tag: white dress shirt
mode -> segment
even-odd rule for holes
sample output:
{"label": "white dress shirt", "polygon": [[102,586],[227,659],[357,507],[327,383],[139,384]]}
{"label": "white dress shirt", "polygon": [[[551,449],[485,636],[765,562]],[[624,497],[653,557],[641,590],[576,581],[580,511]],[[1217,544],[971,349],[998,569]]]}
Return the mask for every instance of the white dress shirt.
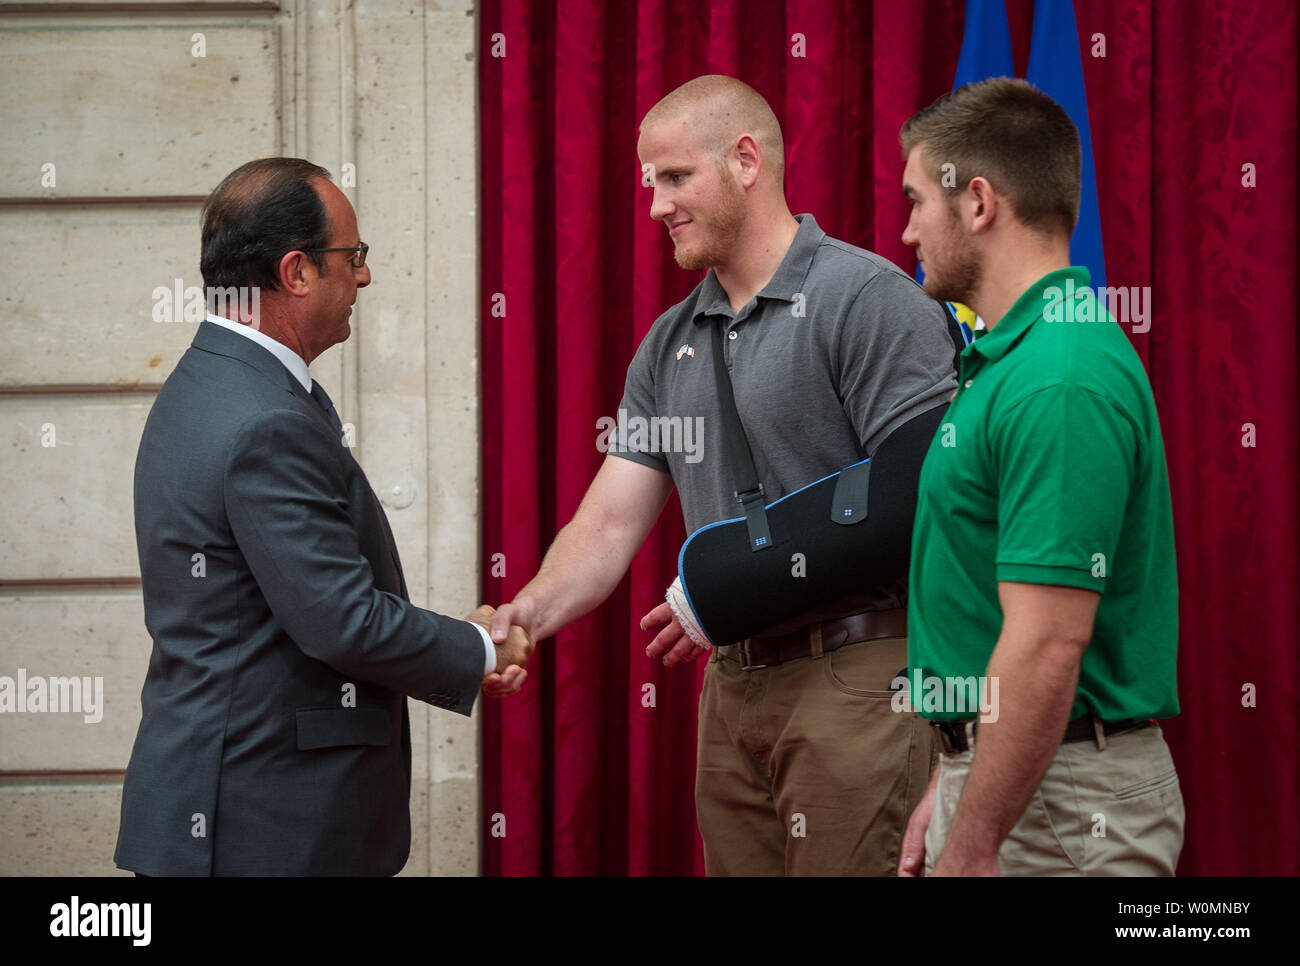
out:
{"label": "white dress shirt", "polygon": [[[244,336],[272,353],[307,391],[311,393],[312,383],[307,362],[296,353],[283,344],[250,325],[240,323],[212,314],[207,314],[206,321]],[[466,621],[478,631],[484,641],[485,651],[485,675],[495,671],[497,662],[495,647],[488,632],[480,625]]]}

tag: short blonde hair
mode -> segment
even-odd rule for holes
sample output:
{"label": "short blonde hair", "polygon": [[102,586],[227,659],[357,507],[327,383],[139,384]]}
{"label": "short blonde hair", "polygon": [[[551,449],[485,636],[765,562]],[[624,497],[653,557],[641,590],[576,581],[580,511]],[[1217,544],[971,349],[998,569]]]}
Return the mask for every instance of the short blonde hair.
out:
{"label": "short blonde hair", "polygon": [[707,148],[718,158],[723,157],[738,135],[750,133],[758,143],[765,162],[770,168],[778,185],[783,185],[784,159],[784,144],[779,122],[767,101],[748,84],[727,75],[704,75],[687,82],[668,94],[649,110],[641,122],[641,130],[649,125],[685,115],[691,117]]}

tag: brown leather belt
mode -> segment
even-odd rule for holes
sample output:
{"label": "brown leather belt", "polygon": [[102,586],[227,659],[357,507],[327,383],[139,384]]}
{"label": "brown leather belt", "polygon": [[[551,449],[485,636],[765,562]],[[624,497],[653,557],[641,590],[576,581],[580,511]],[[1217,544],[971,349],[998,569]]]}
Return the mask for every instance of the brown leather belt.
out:
{"label": "brown leather belt", "polygon": [[750,671],[778,665],[791,660],[812,656],[819,634],[821,652],[830,652],[848,644],[893,637],[907,637],[907,613],[905,608],[891,610],[862,613],[836,620],[812,624],[793,632],[779,635],[752,637],[730,647],[719,648],[720,656],[741,662],[742,670]]}
{"label": "brown leather belt", "polygon": [[[930,721],[939,736],[943,754],[956,754],[971,750],[965,727],[967,720],[949,721]],[[1096,734],[1093,718],[1089,713],[1069,721],[1061,743],[1093,739]],[[1153,723],[1150,719],[1126,719],[1112,722],[1102,722],[1102,733],[1106,736],[1145,727]],[[972,734],[978,730],[978,720],[973,720]]]}

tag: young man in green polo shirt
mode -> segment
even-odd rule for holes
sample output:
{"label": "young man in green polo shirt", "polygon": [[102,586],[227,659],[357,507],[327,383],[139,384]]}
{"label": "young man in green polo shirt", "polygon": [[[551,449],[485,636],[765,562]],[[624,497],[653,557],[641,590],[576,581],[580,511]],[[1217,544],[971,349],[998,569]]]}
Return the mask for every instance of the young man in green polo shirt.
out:
{"label": "young man in green polo shirt", "polygon": [[913,207],[903,241],[917,247],[931,297],[966,303],[989,325],[962,354],[959,386],[922,470],[913,541],[909,605],[911,705],[935,723],[945,750],[909,825],[898,870],[905,875],[1172,875],[1182,845],[1184,810],[1173,762],[1155,719],[1176,715],[1177,588],[1168,477],[1159,425],[1148,378],[1121,328],[1095,301],[1086,268],[1070,267],[1069,244],[1078,213],[1081,156],[1077,131],[1062,107],[1024,81],[1002,78],[964,86],[909,119],[900,133],[906,162],[903,191]]}

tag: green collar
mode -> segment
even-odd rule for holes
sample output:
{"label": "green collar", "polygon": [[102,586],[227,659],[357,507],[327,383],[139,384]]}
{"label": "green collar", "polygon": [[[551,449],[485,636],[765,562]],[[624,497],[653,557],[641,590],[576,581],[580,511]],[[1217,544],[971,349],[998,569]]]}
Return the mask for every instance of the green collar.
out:
{"label": "green collar", "polygon": [[1047,290],[1054,287],[1061,293],[1069,291],[1071,281],[1075,292],[1090,285],[1090,271],[1084,266],[1072,266],[1049,273],[1022,293],[1007,313],[992,329],[977,334],[977,338],[966,348],[965,353],[977,352],[990,361],[1000,360],[1026,332],[1033,323],[1043,317],[1044,311],[1052,300],[1047,297]]}

